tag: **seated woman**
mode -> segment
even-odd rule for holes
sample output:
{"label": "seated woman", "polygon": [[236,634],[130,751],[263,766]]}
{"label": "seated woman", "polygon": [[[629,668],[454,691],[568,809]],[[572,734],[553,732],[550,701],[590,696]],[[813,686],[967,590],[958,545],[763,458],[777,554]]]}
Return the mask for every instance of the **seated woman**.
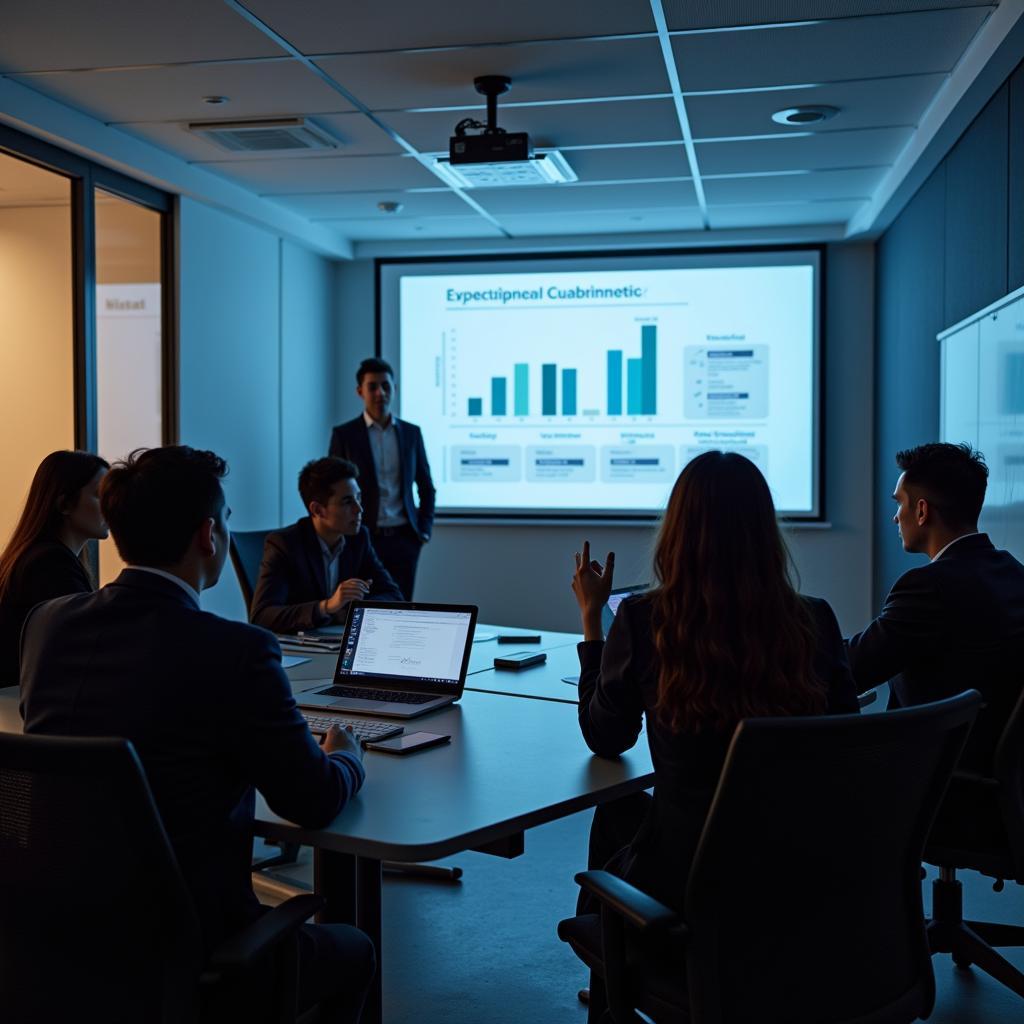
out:
{"label": "seated woman", "polygon": [[[711,450],[690,462],[677,478],[653,554],[657,587],[620,603],[606,642],[602,641],[601,610],[612,586],[613,554],[603,566],[590,558],[589,543],[577,555],[573,588],[581,609],[585,640],[580,644],[579,723],[587,745],[598,755],[615,756],[635,745],[644,720],[655,773],[654,797],[641,793],[598,808],[592,825],[588,867],[611,870],[674,909],[682,910],[688,874],[735,725],[746,717],[858,712],[858,706],[836,618],[826,601],[800,596],[790,582],[788,554],[779,530],[768,484],[753,463],[741,455]],[[578,914],[597,910],[581,897]]]}
{"label": "seated woman", "polygon": [[98,455],[77,451],[55,451],[43,460],[35,473],[22,514],[6,547],[0,555],[0,686],[17,685],[19,678],[20,633],[27,614],[37,603],[66,595],[91,591],[95,587],[79,557],[87,540],[107,538],[108,532],[99,507],[98,485],[110,466]]}

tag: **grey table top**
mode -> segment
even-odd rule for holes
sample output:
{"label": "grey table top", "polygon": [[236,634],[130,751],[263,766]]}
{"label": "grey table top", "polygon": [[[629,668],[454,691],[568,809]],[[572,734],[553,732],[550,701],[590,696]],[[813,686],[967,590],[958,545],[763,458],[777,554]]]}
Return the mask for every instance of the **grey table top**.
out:
{"label": "grey table top", "polygon": [[653,784],[653,771],[645,737],[621,758],[605,759],[591,754],[580,735],[575,706],[543,700],[520,700],[497,694],[466,692],[461,702],[406,724],[406,730],[451,734],[451,743],[402,757],[368,750],[365,757],[367,780],[361,792],[328,828],[314,831],[299,829],[274,816],[261,800],[257,808],[259,834],[380,860],[413,861],[430,860],[489,843]]}

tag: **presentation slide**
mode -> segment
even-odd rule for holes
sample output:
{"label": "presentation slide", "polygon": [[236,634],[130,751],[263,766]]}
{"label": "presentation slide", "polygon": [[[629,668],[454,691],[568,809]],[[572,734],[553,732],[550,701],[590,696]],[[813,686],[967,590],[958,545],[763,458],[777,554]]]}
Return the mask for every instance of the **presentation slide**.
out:
{"label": "presentation slide", "polygon": [[780,514],[817,515],[817,449],[818,253],[767,253],[717,266],[709,255],[698,265],[651,268],[620,259],[618,269],[539,269],[465,273],[454,263],[446,273],[409,266],[393,275],[390,289],[398,308],[382,349],[399,364],[399,415],[422,427],[442,511],[498,515],[647,516],[662,511],[676,477],[687,462],[708,448],[741,452],[767,476]]}

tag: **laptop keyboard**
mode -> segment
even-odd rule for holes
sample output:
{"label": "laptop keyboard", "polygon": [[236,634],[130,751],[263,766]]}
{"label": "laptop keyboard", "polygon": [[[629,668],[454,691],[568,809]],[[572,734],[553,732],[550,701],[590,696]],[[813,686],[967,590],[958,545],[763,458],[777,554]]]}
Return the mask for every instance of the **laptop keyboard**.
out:
{"label": "laptop keyboard", "polygon": [[422,704],[437,699],[438,694],[426,694],[370,689],[362,687],[353,687],[336,685],[316,692],[320,695],[355,698],[394,703],[400,703],[414,705]]}
{"label": "laptop keyboard", "polygon": [[335,715],[324,715],[307,712],[302,712],[312,734],[325,734],[330,726],[335,724],[342,728],[350,725],[356,737],[361,741],[377,740],[404,733],[404,727],[386,722],[353,719]]}

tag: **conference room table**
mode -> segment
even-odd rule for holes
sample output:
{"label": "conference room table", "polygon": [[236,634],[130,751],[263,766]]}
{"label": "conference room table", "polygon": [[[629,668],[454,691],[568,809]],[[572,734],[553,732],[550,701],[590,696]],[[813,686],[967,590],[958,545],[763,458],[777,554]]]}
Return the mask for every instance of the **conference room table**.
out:
{"label": "conference room table", "polygon": [[[567,665],[577,667],[574,634],[547,634],[535,651],[551,644],[548,664],[507,674],[482,666],[472,678],[488,688],[466,690],[460,702],[407,723],[407,731],[421,730],[451,735],[450,743],[400,757],[370,750],[365,753],[366,784],[331,824],[321,829],[305,829],[276,816],[258,795],[254,832],[267,839],[313,847],[314,890],[326,900],[319,921],[354,924],[374,941],[379,968],[362,1017],[365,1024],[381,1024],[383,976],[392,969],[382,945],[382,860],[415,863],[471,850],[507,858],[523,854],[527,830],[653,786],[653,769],[645,739],[617,759],[598,758],[587,749],[578,729],[575,690],[559,679]],[[330,678],[337,655],[315,654],[311,661],[288,670],[295,691]],[[0,730],[21,731],[17,688],[0,690]],[[564,865],[568,875],[585,866],[582,861]],[[486,641],[490,663],[498,646]]]}

